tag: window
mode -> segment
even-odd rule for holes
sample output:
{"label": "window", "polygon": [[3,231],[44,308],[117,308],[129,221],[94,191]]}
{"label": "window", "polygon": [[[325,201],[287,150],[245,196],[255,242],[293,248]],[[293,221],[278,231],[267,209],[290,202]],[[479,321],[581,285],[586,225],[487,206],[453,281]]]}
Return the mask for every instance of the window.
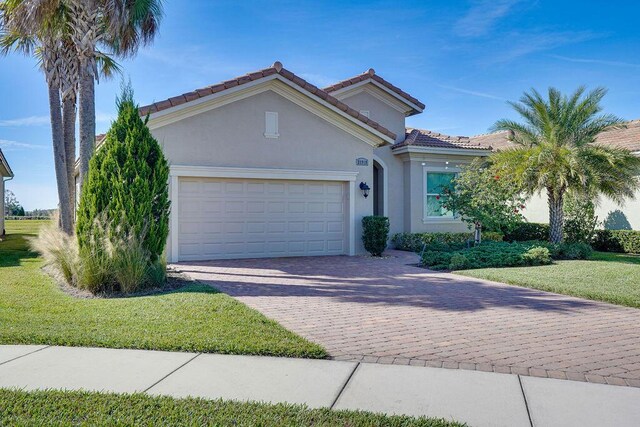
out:
{"label": "window", "polygon": [[265,112],[265,131],[264,136],[267,138],[279,138],[278,127],[278,112]]}
{"label": "window", "polygon": [[425,171],[425,218],[454,218],[453,212],[446,210],[441,204],[447,199],[442,194],[442,188],[448,186],[455,177],[457,173],[453,172],[445,172]]}

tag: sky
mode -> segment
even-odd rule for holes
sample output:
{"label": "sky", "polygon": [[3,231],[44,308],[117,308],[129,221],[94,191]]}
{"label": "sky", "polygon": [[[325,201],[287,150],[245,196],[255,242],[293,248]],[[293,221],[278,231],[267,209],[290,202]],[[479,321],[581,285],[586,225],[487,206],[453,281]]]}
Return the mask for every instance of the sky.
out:
{"label": "sky", "polygon": [[[506,101],[514,101],[532,87],[544,92],[551,85],[569,93],[582,84],[590,88],[604,86],[610,90],[603,103],[605,110],[626,119],[640,119],[640,5],[636,1],[492,0],[450,1],[339,1],[165,0],[165,15],[155,42],[139,51],[136,57],[119,61],[123,76],[100,82],[96,89],[97,131],[105,133],[115,115],[115,102],[122,78],[132,81],[137,103],[144,105],[269,66],[278,59],[287,69],[321,87],[374,68],[378,74],[426,104],[424,113],[408,118],[407,125],[454,135],[473,135],[487,132],[496,119],[517,117]],[[0,58],[0,146],[17,176],[6,184],[27,210],[56,207],[57,201],[45,79],[33,59],[14,54]]]}

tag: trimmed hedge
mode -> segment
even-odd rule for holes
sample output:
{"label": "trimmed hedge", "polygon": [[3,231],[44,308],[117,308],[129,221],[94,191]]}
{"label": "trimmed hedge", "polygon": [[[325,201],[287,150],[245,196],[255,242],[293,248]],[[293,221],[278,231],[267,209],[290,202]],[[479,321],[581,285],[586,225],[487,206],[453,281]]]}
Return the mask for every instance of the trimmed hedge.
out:
{"label": "trimmed hedge", "polygon": [[549,239],[550,228],[549,224],[523,222],[518,225],[512,230],[504,233],[504,241],[511,242],[517,242],[537,240],[540,241],[545,241]]}
{"label": "trimmed hedge", "polygon": [[[459,233],[439,232],[437,233],[397,233],[392,238],[392,242],[396,249],[400,250],[417,252],[422,251],[424,245],[439,244],[449,245],[452,244],[459,244],[466,248],[467,242],[475,240],[472,233],[465,232]],[[504,236],[500,233],[494,232],[482,232],[482,241],[502,241]]]}
{"label": "trimmed hedge", "polygon": [[362,218],[363,233],[362,238],[365,249],[373,256],[381,256],[387,246],[390,225],[388,217],[378,216],[366,216]]}
{"label": "trimmed hedge", "polygon": [[640,254],[640,231],[628,230],[597,230],[593,243],[594,249],[607,252],[618,252]]}
{"label": "trimmed hedge", "polygon": [[436,270],[453,270],[529,266],[550,264],[553,259],[585,259],[592,253],[589,245],[580,243],[572,244],[568,243],[556,244],[540,241],[516,242],[501,242],[488,241],[467,249],[461,243],[427,245],[421,257],[421,265]]}

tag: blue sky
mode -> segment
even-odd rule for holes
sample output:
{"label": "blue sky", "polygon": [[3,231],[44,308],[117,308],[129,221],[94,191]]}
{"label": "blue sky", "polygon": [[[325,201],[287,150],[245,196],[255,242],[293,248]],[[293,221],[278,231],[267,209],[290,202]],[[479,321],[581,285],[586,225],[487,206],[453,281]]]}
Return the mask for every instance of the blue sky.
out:
{"label": "blue sky", "polygon": [[[374,67],[377,73],[427,104],[424,114],[409,118],[408,125],[455,135],[483,134],[499,118],[514,116],[505,101],[514,100],[531,87],[543,90],[553,85],[567,92],[582,84],[592,87],[603,85],[610,90],[604,102],[605,110],[627,119],[640,118],[640,32],[637,19],[640,9],[635,1],[524,1],[510,0],[438,1],[195,1],[167,0],[160,34],[153,45],[140,51],[135,59],[120,61],[126,77],[131,77],[137,101],[143,105],[271,65],[277,59],[295,73],[322,87]],[[57,199],[48,121],[47,93],[44,79],[32,59],[13,55],[0,59],[0,146],[14,169],[16,178],[6,184],[27,209],[55,207]],[[105,132],[114,114],[114,104],[120,81],[101,81],[96,92],[98,131]]]}

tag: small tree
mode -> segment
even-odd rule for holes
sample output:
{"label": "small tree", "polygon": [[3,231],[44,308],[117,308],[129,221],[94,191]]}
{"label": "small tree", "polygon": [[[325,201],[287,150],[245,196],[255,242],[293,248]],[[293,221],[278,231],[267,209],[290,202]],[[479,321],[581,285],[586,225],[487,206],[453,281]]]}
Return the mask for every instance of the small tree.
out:
{"label": "small tree", "polygon": [[22,207],[14,193],[10,190],[6,189],[4,194],[5,204],[5,214],[9,216],[25,216],[24,208]]}
{"label": "small tree", "polygon": [[96,218],[105,219],[108,224],[108,232],[111,238],[121,239],[135,236],[141,240],[144,248],[148,251],[151,263],[155,263],[164,250],[168,233],[169,209],[168,186],[169,168],[158,142],[152,136],[144,120],[139,116],[138,107],[134,102],[132,90],[129,85],[123,88],[121,97],[117,100],[118,116],[108,132],[104,143],[91,160],[88,177],[82,189],[77,218],[77,235],[81,250],[91,243],[103,240],[101,228],[96,226]]}
{"label": "small tree", "polygon": [[474,239],[476,243],[480,243],[482,229],[510,231],[519,223],[523,221],[522,210],[524,206],[524,200],[521,196],[518,188],[513,181],[496,174],[493,170],[489,161],[477,159],[462,170],[452,182],[450,186],[444,187],[442,191],[444,208],[453,212],[464,221],[474,228]]}

